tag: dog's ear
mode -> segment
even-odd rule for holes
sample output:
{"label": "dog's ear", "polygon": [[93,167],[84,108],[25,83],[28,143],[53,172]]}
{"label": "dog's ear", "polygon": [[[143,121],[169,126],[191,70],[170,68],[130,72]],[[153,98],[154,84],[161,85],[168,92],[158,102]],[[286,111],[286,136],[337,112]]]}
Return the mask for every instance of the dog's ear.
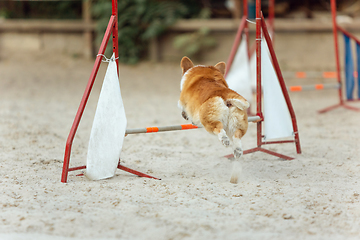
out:
{"label": "dog's ear", "polygon": [[185,74],[186,70],[187,71],[194,66],[193,62],[187,57],[186,56],[182,58],[180,66],[181,66],[182,70],[182,74]]}
{"label": "dog's ear", "polygon": [[216,68],[222,73],[223,76],[225,73],[226,66],[224,62],[220,62],[216,64],[215,67]]}

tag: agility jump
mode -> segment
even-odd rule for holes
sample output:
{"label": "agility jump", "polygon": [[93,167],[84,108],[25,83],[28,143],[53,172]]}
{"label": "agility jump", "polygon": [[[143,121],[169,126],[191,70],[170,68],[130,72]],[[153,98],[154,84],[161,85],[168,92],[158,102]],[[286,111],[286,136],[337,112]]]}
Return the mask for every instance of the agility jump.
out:
{"label": "agility jump", "polygon": [[[82,170],[88,167],[84,165],[75,167],[70,167],[70,160],[72,144],[83,113],[86,105],[102,60],[107,45],[111,35],[113,35],[113,51],[114,55],[109,61],[109,67],[115,60],[116,64],[116,71],[118,75],[118,43],[117,8],[117,0],[112,0],[112,13],[95,61],[94,66],[80,104],[67,140],[66,145],[64,157],[63,169],[61,178],[61,182],[65,183],[67,182],[68,174],[69,172],[78,170]],[[149,133],[182,130],[197,129],[198,127],[194,125],[190,124],[185,124],[181,125],[167,126],[155,127],[151,127],[135,129],[126,129],[123,137],[130,134]],[[126,167],[120,164],[120,158],[117,164],[117,168],[142,177],[146,177],[155,179],[159,178],[154,177],[132,169]],[[248,121],[251,122],[260,120],[260,117],[254,116],[256,117],[249,117]],[[100,96],[98,105],[100,103]]]}
{"label": "agility jump", "polygon": [[[268,144],[295,143],[297,153],[300,154],[301,150],[296,118],[287,90],[274,50],[272,45],[272,41],[264,18],[261,12],[261,1],[256,1],[256,37],[255,44],[256,56],[252,52],[249,47],[248,36],[247,1],[244,1],[244,14],[239,25],[231,51],[227,63],[227,71],[225,78],[231,88],[249,100],[252,96],[252,86],[253,82],[251,74],[256,71],[256,109],[256,113],[261,119],[257,124],[257,147],[249,150],[245,150],[244,154],[260,151],[285,159],[290,160],[294,158],[262,148],[262,146]],[[269,23],[273,38],[274,0],[269,5]],[[254,60],[256,68],[252,70],[249,61]],[[293,136],[294,140],[279,140],[276,138],[285,138]],[[267,74],[261,75],[262,67]],[[280,125],[287,126],[285,131]],[[282,109],[276,108],[273,106],[282,106]],[[263,127],[265,127],[265,131],[263,134]],[[225,157],[232,157],[231,154]],[[264,88],[261,87],[264,83]]]}
{"label": "agility jump", "polygon": [[[157,127],[151,127],[136,129],[126,129],[126,118],[122,102],[118,78],[119,67],[118,66],[118,43],[117,6],[117,0],[112,0],[112,13],[91,74],[80,104],[67,140],[66,144],[61,182],[66,183],[69,171],[87,169],[86,175],[93,180],[108,178],[114,175],[116,169],[120,169],[136,175],[142,177],[157,179],[157,178],[123,166],[120,161],[120,154],[123,141],[126,135],[130,134],[158,132],[195,129],[199,127],[191,124]],[[295,143],[298,155],[301,153],[300,143],[295,114],[279,67],[264,19],[261,13],[261,1],[256,0],[256,41],[257,83],[257,111],[256,116],[249,117],[248,122],[257,122],[257,147],[244,151],[244,154],[259,151],[289,160],[294,158],[262,148],[262,145],[280,143]],[[279,137],[285,137],[292,136],[295,140],[286,140],[268,141],[263,138],[268,134],[263,135],[262,130],[262,125],[264,122],[264,117],[269,120],[264,124],[274,123],[274,120],[270,121],[271,115],[264,114],[262,110],[262,101],[261,68],[262,64],[261,51],[266,51],[267,47],[273,63],[273,73],[278,81],[279,92],[283,98],[283,104],[288,112],[288,120],[285,125],[289,126],[284,135],[278,135],[270,132],[269,139]],[[106,47],[111,34],[113,35],[113,55],[109,61],[109,65],[105,77],[94,119],[90,137],[87,160],[87,166],[70,167],[70,160],[72,144],[83,113],[97,74]],[[116,113],[114,117],[110,117],[110,124],[102,124],[103,117],[108,114],[106,108],[99,107],[115,99],[119,104],[115,109]],[[109,141],[108,136],[102,133],[110,130],[120,144],[107,146],[108,144],[98,144],[98,140]],[[112,159],[111,161],[101,162],[102,155],[109,155]],[[111,127],[117,124],[119,131],[116,131]],[[269,65],[270,59],[265,60],[265,67]],[[263,31],[264,38],[261,42],[261,30]],[[110,151],[102,151],[105,146]],[[276,126],[264,128],[271,129],[276,128]],[[110,165],[105,170],[103,165]],[[102,145],[102,147],[92,147],[96,145]],[[270,99],[265,97],[264,102]],[[111,100],[109,95],[114,95]],[[99,132],[102,136],[98,136]],[[265,93],[267,88],[264,88]],[[119,122],[118,119],[123,120]]]}
{"label": "agility jump", "polygon": [[[360,59],[360,40],[354,36],[354,35],[347,31],[336,22],[337,11],[336,10],[336,0],[331,0],[331,10],[333,30],[334,44],[336,67],[336,72],[325,72],[323,75],[324,78],[333,78],[337,79],[337,84],[320,84],[300,86],[290,86],[288,89],[293,92],[307,90],[337,89],[338,91],[339,103],[318,111],[320,113],[324,113],[337,108],[342,107],[351,110],[356,111],[360,111],[360,109],[346,104],[347,102],[358,101],[360,100],[360,89],[357,94],[354,92],[355,88],[355,79],[357,79],[358,90],[359,89],[360,83],[360,79],[357,72],[360,68],[360,60],[357,61],[357,71],[355,71],[352,51],[351,41],[355,42],[356,48],[357,59]],[[338,32],[342,33],[344,40],[344,49],[345,54],[344,59],[345,59],[344,66],[345,77],[345,81],[343,83],[341,76],[341,69],[339,53]],[[301,78],[306,78],[306,73],[302,74],[299,74],[295,77]],[[343,98],[343,92],[345,92],[345,99]],[[358,95],[356,99],[354,99],[354,95]]]}
{"label": "agility jump", "polygon": [[[350,110],[356,111],[360,111],[360,109],[346,104],[346,102],[353,101],[360,101],[360,79],[357,75],[358,81],[358,93],[357,99],[353,99],[355,82],[354,69],[353,56],[352,58],[351,40],[355,41],[356,45],[357,59],[358,59],[357,66],[358,72],[360,68],[360,63],[359,59],[360,55],[360,42],[354,35],[350,33],[340,26],[338,24],[336,21],[337,12],[336,7],[336,0],[331,0],[331,9],[333,29],[335,56],[336,66],[337,80],[340,87],[338,91],[339,99],[339,103],[335,105],[326,108],[319,111],[319,113],[324,113],[339,107],[343,107]],[[345,86],[346,98],[344,101],[343,94],[343,85],[341,77],[341,69],[339,57],[338,34],[338,30],[343,34],[345,46],[345,62],[344,66],[345,74]]]}
{"label": "agility jump", "polygon": [[[70,168],[70,160],[72,144],[80,122],[82,116],[89,97],[91,91],[103,57],[107,45],[111,35],[112,35],[112,42],[114,57],[116,64],[117,74],[119,73],[118,60],[118,9],[117,0],[112,0],[112,14],[109,21],[103,38],[89,79],[73,123],[69,134],[67,139],[64,157],[63,169],[62,171],[61,182],[67,183],[68,172],[87,168],[84,166],[74,167]],[[151,177],[147,175],[125,167],[124,168],[119,162],[117,168],[133,173],[134,173],[140,176]]]}

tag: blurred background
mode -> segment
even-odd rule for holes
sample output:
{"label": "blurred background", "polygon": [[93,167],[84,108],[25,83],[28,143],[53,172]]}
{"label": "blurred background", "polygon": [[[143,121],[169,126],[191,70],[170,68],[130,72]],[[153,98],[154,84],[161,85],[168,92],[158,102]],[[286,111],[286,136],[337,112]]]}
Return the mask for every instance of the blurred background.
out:
{"label": "blurred background", "polygon": [[[160,0],[119,0],[119,49],[120,61],[127,64],[135,64],[140,61],[149,60],[157,62],[166,61],[179,61],[183,55],[187,55],[199,61],[211,62],[226,61],[241,17],[243,13],[242,0],[174,0],[170,1]],[[94,58],[111,14],[111,0],[0,0],[0,52],[1,56],[15,52],[22,52],[43,51],[44,53],[67,54],[75,57]],[[289,0],[275,0],[275,46],[281,65],[287,69],[298,71],[308,67],[314,70],[333,70],[334,65],[333,56],[332,30],[330,8],[330,0],[307,0],[303,1]],[[360,29],[360,25],[357,19],[360,13],[360,0],[337,0],[338,9],[341,19],[354,34]],[[248,0],[249,18],[253,18],[255,13],[255,0]],[[268,0],[262,1],[262,8],[266,18],[268,12]],[[292,56],[297,56],[297,60],[289,61],[289,54],[281,54],[292,50]],[[314,56],[307,67],[304,63],[310,54]],[[255,26],[249,23],[251,35],[253,38]],[[302,69],[297,69],[298,61],[301,61]]]}

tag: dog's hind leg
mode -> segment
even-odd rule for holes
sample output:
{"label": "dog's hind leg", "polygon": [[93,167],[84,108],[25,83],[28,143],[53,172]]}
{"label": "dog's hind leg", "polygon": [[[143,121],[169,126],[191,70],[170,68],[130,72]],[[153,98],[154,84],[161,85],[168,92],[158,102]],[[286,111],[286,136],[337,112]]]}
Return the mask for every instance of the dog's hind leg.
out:
{"label": "dog's hind leg", "polygon": [[240,139],[236,138],[233,138],[233,147],[234,153],[233,151],[234,156],[236,159],[240,158],[243,154],[242,144]]}
{"label": "dog's hind leg", "polygon": [[230,140],[226,134],[225,129],[224,131],[223,125],[220,121],[217,121],[213,122],[209,122],[205,125],[203,124],[205,128],[208,132],[212,133],[218,136],[218,138],[223,145],[227,147],[230,145]]}
{"label": "dog's hind leg", "polygon": [[242,130],[241,129],[237,129],[234,134],[232,140],[233,138],[233,144],[234,156],[236,159],[240,158],[243,154],[243,150],[241,140],[242,136],[244,135]]}
{"label": "dog's hind leg", "polygon": [[[227,135],[224,129],[222,127],[220,131],[217,135],[218,137],[218,138],[224,146],[228,147],[230,144],[230,140]],[[220,123],[222,126],[221,122]]]}
{"label": "dog's hind leg", "polygon": [[218,136],[218,138],[222,143],[225,147],[230,145],[230,140],[225,131],[224,128],[223,122],[221,121],[223,118],[227,118],[228,112],[227,113],[228,110],[226,106],[223,102],[221,98],[216,98],[209,100],[205,103],[203,105],[200,111],[200,120],[202,124],[208,132],[212,133]]}

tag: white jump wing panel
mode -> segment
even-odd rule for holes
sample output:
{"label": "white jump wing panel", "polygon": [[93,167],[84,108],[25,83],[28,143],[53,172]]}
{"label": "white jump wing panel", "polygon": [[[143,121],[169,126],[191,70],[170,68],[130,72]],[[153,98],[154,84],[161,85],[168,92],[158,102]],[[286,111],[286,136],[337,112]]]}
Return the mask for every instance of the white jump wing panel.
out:
{"label": "white jump wing panel", "polygon": [[118,163],[125,135],[127,121],[124,107],[121,95],[117,71],[117,66],[114,55],[110,59],[100,94],[92,127],[89,141],[87,157],[87,161],[86,176],[93,180],[98,180],[112,177],[115,173]]}
{"label": "white jump wing panel", "polygon": [[250,78],[250,69],[248,55],[246,37],[247,36],[243,35],[242,40],[236,53],[233,61],[229,71],[226,76],[226,80],[229,86],[229,88],[235,91],[241,95],[250,102],[252,102],[252,94]]}
{"label": "white jump wing panel", "polygon": [[265,38],[261,42],[261,52],[262,80],[264,99],[264,120],[265,134],[264,141],[279,138],[283,138],[293,136],[293,128],[291,119],[289,111],[278,80],[277,76],[270,59],[268,48]]}

